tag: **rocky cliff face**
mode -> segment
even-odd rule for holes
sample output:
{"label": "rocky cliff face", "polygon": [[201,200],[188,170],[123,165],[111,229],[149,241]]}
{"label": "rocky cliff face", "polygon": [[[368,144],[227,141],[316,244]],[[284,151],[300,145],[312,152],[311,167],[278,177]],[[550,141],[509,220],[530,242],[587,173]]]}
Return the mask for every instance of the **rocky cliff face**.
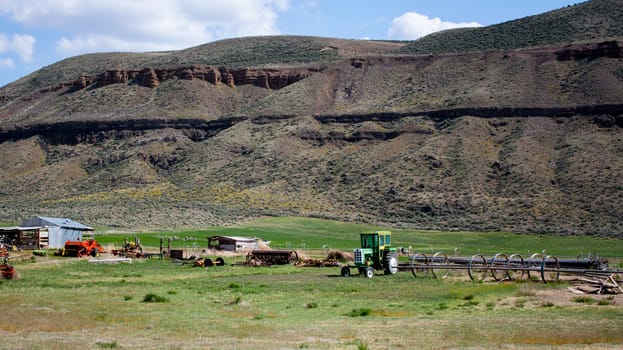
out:
{"label": "rocky cliff face", "polygon": [[95,76],[91,75],[81,75],[72,84],[73,90],[80,90],[92,85],[98,88],[114,84],[123,84],[134,83],[144,87],[155,88],[165,81],[171,79],[194,80],[194,79],[208,82],[212,84],[225,84],[232,87],[238,85],[253,85],[268,89],[277,90],[299,81],[309,76],[313,70],[305,69],[294,69],[290,70],[280,69],[233,69],[218,67],[195,65],[196,66],[157,69],[151,68],[145,68],[141,70],[110,70]]}
{"label": "rocky cliff face", "polygon": [[556,52],[557,59],[562,61],[569,60],[593,60],[606,57],[609,58],[623,58],[623,49],[618,41],[606,41],[608,42],[580,44],[570,45],[562,50]]}
{"label": "rocky cliff face", "polygon": [[[187,137],[196,142],[203,141],[248,119],[255,125],[264,125],[298,118],[294,115],[261,115],[256,117],[241,116],[222,118],[216,120],[188,119],[161,120],[155,119],[139,119],[107,121],[76,121],[48,124],[40,124],[10,128],[0,128],[0,142],[25,140],[37,136],[54,145],[76,145],[82,143],[96,143],[141,135],[150,130],[173,129],[183,130]],[[575,116],[582,116],[603,128],[623,127],[623,104],[615,105],[581,106],[566,108],[472,108],[430,111],[422,111],[417,114],[425,117],[438,125],[466,116],[491,119],[527,117],[571,118]],[[430,130],[418,128],[408,128],[395,130],[373,130],[359,131],[349,134],[342,132],[321,133],[307,129],[297,131],[296,135],[302,139],[320,142],[356,142],[364,140],[389,140],[407,133],[418,133],[431,134]],[[412,116],[412,113],[367,113],[365,114],[328,115],[314,115],[313,119],[324,125],[338,124],[347,125],[355,125],[368,122],[379,123],[395,123]]]}

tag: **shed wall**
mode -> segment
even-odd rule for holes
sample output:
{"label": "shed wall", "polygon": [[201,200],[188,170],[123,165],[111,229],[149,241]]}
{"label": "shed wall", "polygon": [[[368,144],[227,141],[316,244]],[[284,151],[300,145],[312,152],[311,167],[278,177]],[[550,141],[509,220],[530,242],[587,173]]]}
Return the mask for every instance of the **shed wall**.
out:
{"label": "shed wall", "polygon": [[66,241],[81,241],[83,231],[81,230],[67,228],[55,227],[48,227],[49,237],[49,248],[57,248],[59,249],[64,247]]}

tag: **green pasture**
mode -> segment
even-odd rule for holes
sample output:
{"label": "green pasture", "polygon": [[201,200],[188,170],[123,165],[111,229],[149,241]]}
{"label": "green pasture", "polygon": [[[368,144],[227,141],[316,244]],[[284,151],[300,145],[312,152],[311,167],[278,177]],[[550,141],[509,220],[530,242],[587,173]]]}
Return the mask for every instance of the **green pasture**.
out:
{"label": "green pasture", "polygon": [[[339,267],[307,268],[290,265],[267,267],[248,267],[236,264],[244,260],[243,256],[225,255],[226,266],[204,268],[165,259],[134,259],[130,264],[94,264],[87,258],[39,257],[23,251],[12,255],[12,261],[20,276],[18,280],[0,280],[0,291],[3,301],[0,323],[1,349],[358,349],[620,349],[623,345],[623,295],[576,295],[567,290],[574,283],[568,279],[545,284],[525,278],[502,282],[488,278],[480,282],[471,282],[465,273],[458,272],[445,279],[435,279],[424,273],[401,272],[388,276],[379,273],[372,279],[355,276],[347,278],[339,276]],[[300,218],[266,218],[237,226],[181,231],[137,232],[148,248],[157,248],[160,238],[178,237],[173,243],[179,247],[194,247],[207,243],[206,237],[212,235],[257,236],[270,241],[275,248],[299,248],[304,242],[306,249],[322,252],[322,248],[350,250],[358,245],[358,231],[385,228]],[[551,254],[576,255],[578,251],[594,251],[604,256],[621,257],[623,241],[572,237],[548,237],[493,233],[426,232],[394,229],[396,243],[418,250],[438,250],[450,252],[458,246],[460,254],[535,251],[545,249]],[[132,238],[134,233],[105,234],[98,231],[95,237],[105,245],[120,245],[124,237]]]}
{"label": "green pasture", "polygon": [[237,226],[214,227],[198,230],[186,230],[109,234],[96,232],[96,239],[104,245],[112,244],[120,246],[125,238],[132,240],[135,235],[146,246],[156,250],[162,237],[166,246],[170,237],[172,248],[207,248],[207,238],[214,235],[257,237],[270,242],[270,246],[275,249],[320,250],[342,250],[349,251],[359,246],[359,232],[369,230],[392,230],[394,245],[412,249],[412,251],[427,254],[442,252],[446,254],[472,255],[478,253],[492,256],[501,252],[509,255],[515,253],[528,257],[533,253],[540,253],[544,251],[548,254],[560,257],[585,257],[589,254],[596,254],[601,257],[612,258],[623,258],[623,240],[575,236],[558,236],[534,235],[494,232],[455,232],[425,231],[339,222],[309,218],[296,218],[268,217]]}

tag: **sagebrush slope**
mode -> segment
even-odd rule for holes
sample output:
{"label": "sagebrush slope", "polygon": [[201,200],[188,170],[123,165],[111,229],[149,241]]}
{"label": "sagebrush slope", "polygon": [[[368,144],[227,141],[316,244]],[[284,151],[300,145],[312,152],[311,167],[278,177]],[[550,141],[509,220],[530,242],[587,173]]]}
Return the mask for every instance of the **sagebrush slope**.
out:
{"label": "sagebrush slope", "polygon": [[[621,236],[623,209],[623,51],[620,39],[612,38],[604,9],[621,1],[598,0],[504,25],[492,30],[561,18],[584,31],[603,17],[604,29],[592,41],[575,32],[570,38],[547,36],[555,42],[537,46],[498,37],[509,46],[478,49],[479,41],[460,52],[430,55],[400,53],[404,43],[279,36],[225,40],[179,51],[142,54],[94,54],[63,60],[0,90],[0,218],[15,222],[33,215],[67,216],[94,224],[113,226],[200,226],[230,222],[261,215],[292,215],[317,216],[432,229],[461,229]],[[438,34],[468,41],[461,30]],[[533,32],[520,34],[529,37],[542,29],[535,25]]]}
{"label": "sagebrush slope", "polygon": [[587,41],[591,42],[623,38],[623,0],[593,0],[543,14],[532,16],[481,28],[464,28],[444,31],[432,34],[415,41],[398,50],[398,52],[408,54],[437,54],[489,50],[508,50],[539,46],[557,45],[570,43]]}

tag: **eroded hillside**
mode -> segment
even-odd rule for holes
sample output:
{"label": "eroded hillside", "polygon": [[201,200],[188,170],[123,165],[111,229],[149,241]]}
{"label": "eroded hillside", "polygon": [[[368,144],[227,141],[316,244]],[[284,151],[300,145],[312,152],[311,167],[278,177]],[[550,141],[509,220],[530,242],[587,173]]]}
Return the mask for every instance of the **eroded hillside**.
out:
{"label": "eroded hillside", "polygon": [[433,229],[483,230],[621,236],[623,211],[623,68],[621,38],[504,50],[487,50],[429,55],[404,54],[405,43],[357,41],[299,37],[262,37],[219,42],[177,52],[142,54],[87,55],[59,62],[0,90],[0,220],[15,222],[35,214],[59,215],[105,226],[197,226],[233,222],[258,215],[305,215]]}

